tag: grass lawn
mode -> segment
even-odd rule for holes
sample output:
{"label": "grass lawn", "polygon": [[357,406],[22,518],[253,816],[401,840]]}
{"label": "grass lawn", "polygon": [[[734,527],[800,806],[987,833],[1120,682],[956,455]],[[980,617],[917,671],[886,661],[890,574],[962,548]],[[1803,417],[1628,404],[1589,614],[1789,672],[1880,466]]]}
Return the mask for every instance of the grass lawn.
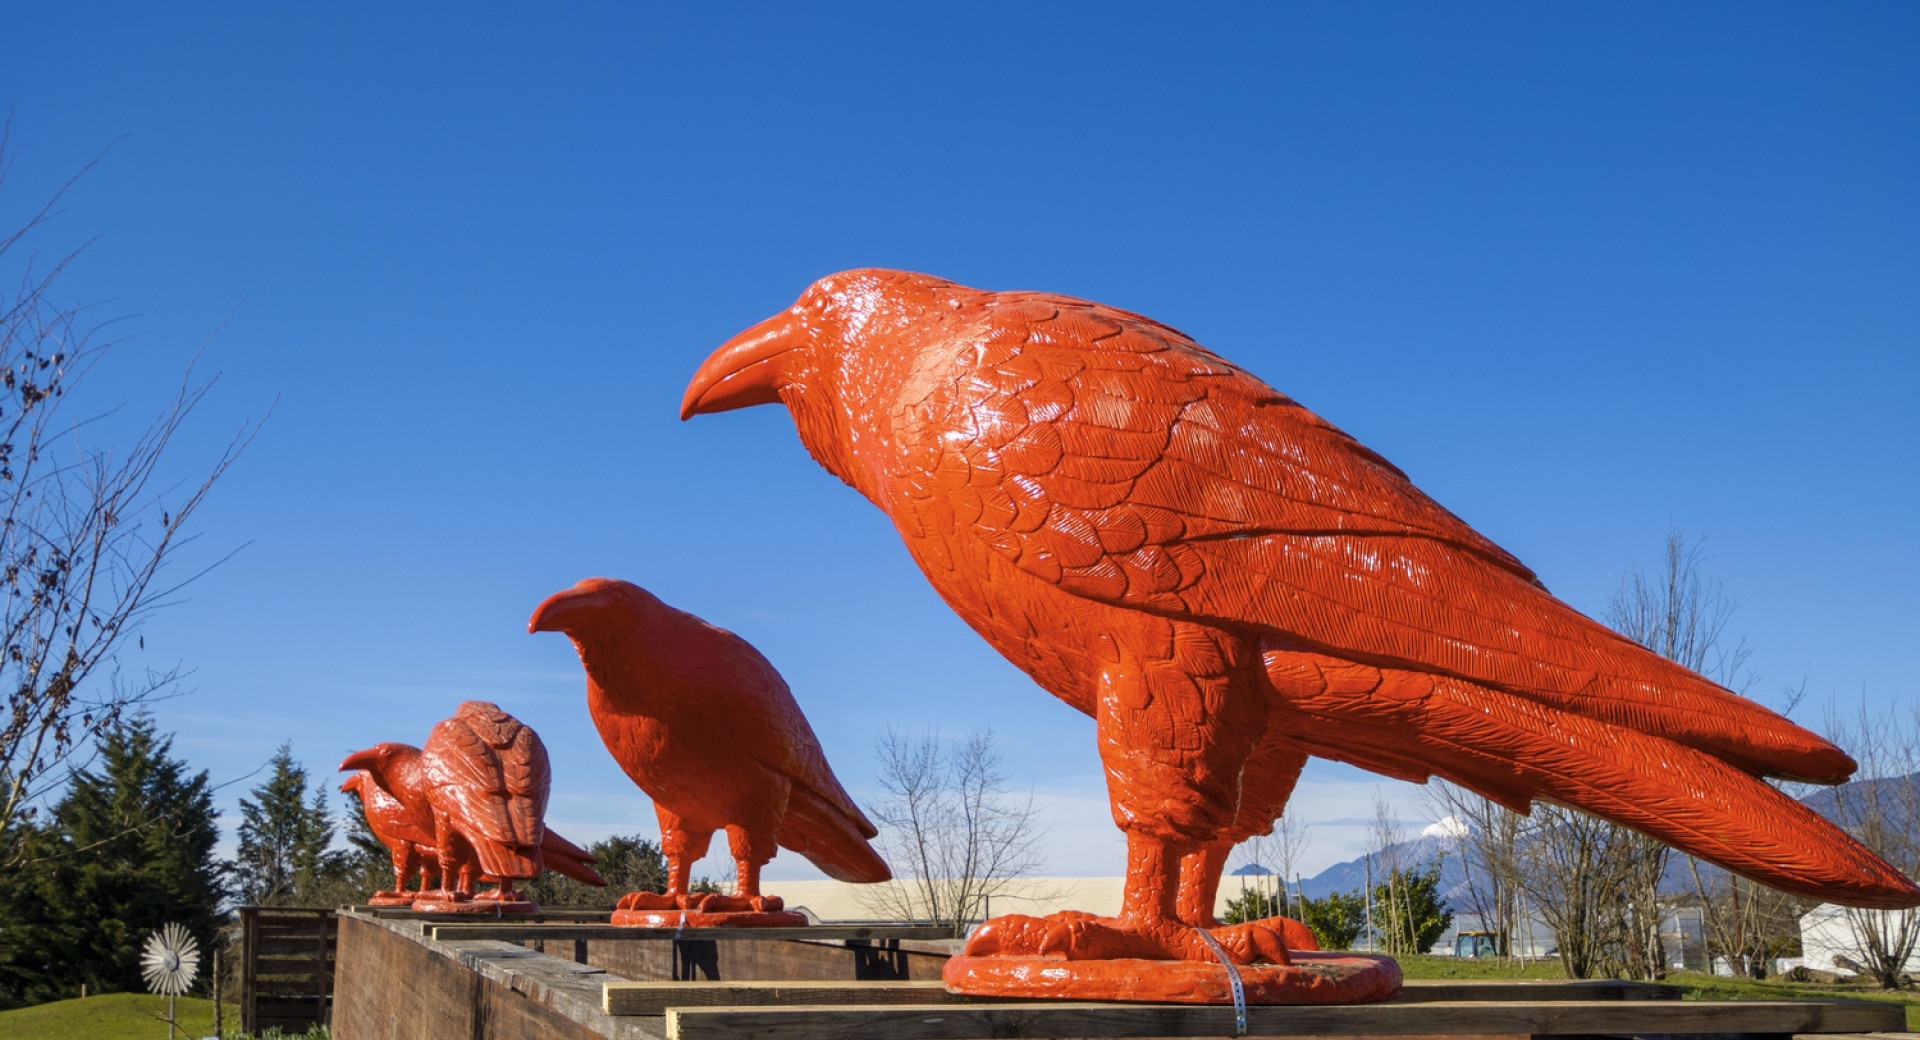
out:
{"label": "grass lawn", "polygon": [[1405,979],[1514,979],[1545,980],[1562,979],[1566,977],[1558,959],[1531,960],[1523,967],[1517,964],[1505,964],[1494,958],[1464,958],[1419,955],[1396,957]]}
{"label": "grass lawn", "polygon": [[[168,1036],[165,997],[146,994],[118,993],[66,1000],[0,1012],[0,1035],[12,1040],[162,1040]],[[182,1037],[201,1038],[212,1034],[213,1005],[210,1000],[184,996],[177,999],[177,1015]],[[224,1011],[229,1032],[238,1032],[238,1006],[229,1004]]]}
{"label": "grass lawn", "polygon": [[[1781,980],[1764,981],[1721,977],[1692,972],[1674,971],[1663,981],[1682,988],[1683,999],[1710,1000],[1776,1000],[1855,999],[1883,1001],[1905,1005],[1908,1030],[1920,1031],[1920,990],[1885,991],[1868,984],[1797,983]],[[1398,957],[1405,979],[1565,979],[1559,960],[1531,961],[1526,966],[1504,965],[1492,958],[1460,958],[1425,956]]]}

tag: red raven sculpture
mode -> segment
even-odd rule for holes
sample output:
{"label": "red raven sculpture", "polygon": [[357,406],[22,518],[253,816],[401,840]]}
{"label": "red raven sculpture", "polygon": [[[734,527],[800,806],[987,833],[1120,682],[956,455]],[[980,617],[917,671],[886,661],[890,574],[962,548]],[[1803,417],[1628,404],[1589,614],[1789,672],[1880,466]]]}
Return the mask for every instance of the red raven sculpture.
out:
{"label": "red raven sculpture", "polygon": [[[519,897],[512,882],[537,876],[543,868],[544,815],[550,787],[550,765],[545,747],[531,729],[490,702],[467,701],[432,730],[420,754],[420,769],[433,818],[435,842],[444,878],[459,878],[455,900],[432,900],[416,903],[416,908],[442,911],[531,912],[538,907]],[[469,877],[478,874],[498,881],[495,891],[472,893]]]}
{"label": "red raven sculpture", "polygon": [[[429,889],[430,880],[440,876],[433,811],[428,796],[421,749],[400,742],[386,742],[351,754],[341,763],[340,770],[356,770],[343,784],[340,790],[359,794],[371,831],[391,852],[395,873],[395,890],[375,894],[369,901],[371,905],[405,905],[422,896],[443,901],[470,898],[482,876],[477,859],[469,861],[465,877],[445,879],[444,885],[451,892],[434,892]],[[596,859],[548,827],[543,827],[541,846],[545,868],[592,886],[604,886],[606,882],[591,866]],[[409,880],[418,872],[419,889],[408,891]]]}
{"label": "red raven sculpture", "polygon": [[[970,955],[1213,958],[1210,908],[1228,850],[1277,818],[1310,754],[1409,780],[1447,778],[1524,813],[1535,798],[1581,807],[1778,889],[1849,905],[1898,908],[1920,904],[1920,888],[1849,837],[1760,778],[1842,782],[1855,763],[1823,739],[1606,629],[1552,596],[1523,564],[1421,492],[1399,469],[1305,408],[1170,327],[1122,309],[1044,292],[982,292],[926,275],[870,268],[820,279],[789,308],[723,344],[698,370],[684,396],[682,416],[781,402],[812,457],[887,513],[937,593],[978,633],[1046,690],[1095,719],[1115,819],[1128,836],[1127,881],[1119,917],[997,918],[971,939]],[[1286,960],[1280,931],[1259,923],[1218,930],[1217,939],[1234,961]]]}
{"label": "red raven sculpture", "polygon": [[[867,840],[878,834],[834,776],[807,721],[781,676],[754,647],[736,635],[668,605],[632,583],[592,577],[543,601],[529,619],[529,632],[561,631],[571,639],[586,671],[588,707],[603,740],[616,761],[655,803],[669,875],[666,894],[634,893],[623,898],[614,923],[655,924],[683,921],[688,924],[729,925],[803,924],[806,919],[760,891],[760,871],[781,846],[800,853],[837,880],[876,883],[892,876]],[[738,874],[735,897],[689,893],[690,865],[706,854],[713,832],[725,829]]]}

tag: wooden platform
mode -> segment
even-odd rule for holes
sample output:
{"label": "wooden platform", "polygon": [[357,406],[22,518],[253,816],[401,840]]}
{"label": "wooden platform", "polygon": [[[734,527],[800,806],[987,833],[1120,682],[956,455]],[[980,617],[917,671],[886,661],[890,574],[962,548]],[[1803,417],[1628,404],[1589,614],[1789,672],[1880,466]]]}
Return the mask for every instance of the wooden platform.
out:
{"label": "wooden platform", "polygon": [[[739,1037],[802,1040],[933,1040],[1000,1037],[1228,1037],[1236,1032],[1233,1008],[990,1000],[949,995],[938,984],[938,970],[957,942],[924,938],[925,930],[856,928],[844,935],[815,926],[804,939],[731,929],[636,934],[571,918],[525,922],[450,923],[350,910],[341,912],[333,1032],[339,1040],[407,1040],[419,1036],[523,1037],[559,1040],[702,1040]],[[1420,982],[1391,1002],[1356,1007],[1249,1007],[1247,1036],[1538,1037],[1766,1037],[1874,1035],[1889,1040],[1905,1025],[1900,1005],[1856,1001],[1746,1002],[1681,1001],[1676,987],[1626,982]]]}

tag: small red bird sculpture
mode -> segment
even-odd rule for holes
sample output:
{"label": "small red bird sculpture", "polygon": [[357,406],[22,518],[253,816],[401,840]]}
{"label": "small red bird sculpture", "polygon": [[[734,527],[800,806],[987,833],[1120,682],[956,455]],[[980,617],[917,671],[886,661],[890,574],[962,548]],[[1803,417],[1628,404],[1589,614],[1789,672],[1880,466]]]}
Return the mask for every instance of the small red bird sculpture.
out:
{"label": "small red bird sculpture", "polygon": [[[979,634],[1048,691],[1095,719],[1115,818],[1128,837],[1124,906],[1118,918],[1002,919],[976,933],[970,952],[1212,959],[1210,909],[1225,857],[1236,842],[1269,831],[1310,754],[1416,782],[1440,775],[1523,813],[1536,798],[1583,808],[1784,891],[1860,907],[1905,907],[1920,904],[1920,888],[1851,838],[1760,778],[1842,782],[1855,763],[1825,740],[1606,629],[1552,596],[1523,564],[1418,490],[1398,468],[1306,409],[1172,328],[1128,311],[1045,292],[982,292],[930,276],[878,269],[845,272],[815,282],[793,306],[723,344],[691,379],[681,416],[781,402],[812,457],[887,513],[937,593]],[[1217,933],[1234,960],[1285,960],[1278,931],[1254,924]]]}
{"label": "small red bird sculpture", "polygon": [[[434,820],[420,749],[400,742],[387,742],[350,754],[339,769],[356,771],[342,786],[341,791],[358,793],[371,830],[392,853],[396,877],[395,891],[378,893],[372,898],[377,906],[381,900],[397,902],[420,894],[407,891],[408,880],[418,871],[421,892],[427,890],[429,879],[440,875]],[[541,846],[545,868],[588,885],[603,886],[607,883],[590,865],[597,861],[590,854],[544,825]],[[465,878],[448,878],[444,884],[455,892],[471,896],[482,875],[477,858],[469,860]]]}
{"label": "small red bird sculpture", "polygon": [[[588,708],[606,746],[627,774],[655,803],[670,875],[664,900],[639,894],[623,899],[622,908],[757,912],[779,911],[779,899],[760,894],[760,871],[781,846],[802,854],[836,880],[877,883],[891,878],[888,867],[867,842],[878,834],[832,774],[814,734],[781,676],[755,648],[738,636],[675,608],[626,581],[592,578],[548,598],[532,613],[529,632],[561,631],[571,639],[586,671]],[[737,870],[738,905],[689,896],[690,865],[706,854],[714,831],[725,829]]]}
{"label": "small red bird sculpture", "polygon": [[[341,792],[358,794],[369,828],[390,852],[395,878],[393,889],[374,893],[368,900],[371,905],[389,905],[410,904],[419,894],[435,888],[440,871],[429,814],[426,828],[421,828],[409,808],[377,781],[369,770],[362,768],[355,771],[341,786]],[[418,886],[411,891],[408,886],[417,874]]]}
{"label": "small red bird sculpture", "polygon": [[435,725],[420,754],[420,768],[433,818],[435,843],[444,876],[466,878],[472,871],[497,880],[497,890],[472,895],[475,900],[505,904],[523,904],[512,883],[516,880],[534,878],[543,868],[544,814],[549,794],[550,766],[546,749],[534,731],[492,703],[472,701],[462,703],[453,716]]}

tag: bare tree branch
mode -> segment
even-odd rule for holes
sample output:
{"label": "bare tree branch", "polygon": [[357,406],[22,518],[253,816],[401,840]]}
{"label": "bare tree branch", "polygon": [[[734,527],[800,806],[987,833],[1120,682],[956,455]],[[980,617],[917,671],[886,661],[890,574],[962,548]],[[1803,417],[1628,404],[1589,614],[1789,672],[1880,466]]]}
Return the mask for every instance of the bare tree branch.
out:
{"label": "bare tree branch", "polygon": [[[192,540],[186,524],[260,428],[250,423],[232,439],[201,480],[169,485],[160,468],[168,450],[215,380],[200,380],[191,365],[157,417],[120,449],[93,439],[105,411],[72,419],[64,410],[85,378],[117,342],[104,335],[111,322],[92,320],[88,307],[54,302],[55,281],[78,254],[76,250],[42,272],[29,256],[19,261],[12,294],[0,301],[0,687],[6,698],[0,733],[0,866],[17,857],[16,825],[34,818],[36,801],[65,776],[96,735],[119,720],[131,706],[165,695],[181,678],[177,670],[132,675],[122,670],[118,651],[149,617],[206,568],[182,575],[172,573],[180,549]],[[84,168],[17,230],[0,238],[0,258],[9,261],[28,233],[45,224]],[[6,166],[5,137],[0,133],[0,171]]]}
{"label": "bare tree branch", "polygon": [[1008,794],[1000,756],[990,732],[977,732],[951,743],[931,734],[912,740],[890,729],[878,744],[879,777],[889,799],[868,809],[882,829],[880,844],[899,877],[894,884],[870,886],[862,892],[872,910],[898,919],[948,926],[960,935],[967,925],[985,916],[992,897],[1005,893],[1013,881],[1040,870],[1038,811],[1031,796],[1021,799]]}

